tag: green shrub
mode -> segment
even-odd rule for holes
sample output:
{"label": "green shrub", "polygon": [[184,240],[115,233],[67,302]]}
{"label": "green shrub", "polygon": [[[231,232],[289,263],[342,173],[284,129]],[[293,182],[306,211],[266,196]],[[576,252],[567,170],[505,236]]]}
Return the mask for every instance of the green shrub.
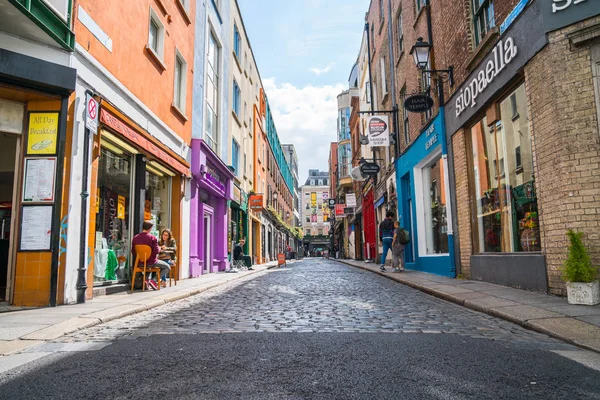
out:
{"label": "green shrub", "polygon": [[570,282],[581,282],[588,283],[594,281],[597,277],[597,268],[592,265],[591,259],[583,243],[583,233],[570,230],[567,232],[570,242],[568,250],[568,256],[563,266],[563,280]]}

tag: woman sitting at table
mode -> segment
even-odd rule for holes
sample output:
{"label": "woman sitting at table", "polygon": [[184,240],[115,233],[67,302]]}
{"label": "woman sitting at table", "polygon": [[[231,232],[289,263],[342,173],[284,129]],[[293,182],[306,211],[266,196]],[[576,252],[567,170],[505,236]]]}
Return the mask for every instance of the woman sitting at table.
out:
{"label": "woman sitting at table", "polygon": [[[176,252],[177,248],[175,239],[173,238],[172,233],[170,229],[164,229],[161,234],[160,238],[159,243],[160,252],[157,259],[167,262],[170,266],[174,266],[176,262]],[[166,286],[166,282],[167,276],[161,277],[163,287]]]}

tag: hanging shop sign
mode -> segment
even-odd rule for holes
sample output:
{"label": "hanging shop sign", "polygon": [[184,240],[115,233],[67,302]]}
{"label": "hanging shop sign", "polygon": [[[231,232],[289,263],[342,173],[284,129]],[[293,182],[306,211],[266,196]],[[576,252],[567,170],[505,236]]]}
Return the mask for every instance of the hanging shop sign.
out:
{"label": "hanging shop sign", "polygon": [[553,0],[551,1],[543,1],[544,5],[543,11],[544,25],[546,32],[552,31],[600,14],[600,8],[598,4],[598,0]]}
{"label": "hanging shop sign", "polygon": [[347,193],[346,196],[346,203],[348,207],[356,207],[356,197],[355,193]]}
{"label": "hanging shop sign", "polygon": [[429,110],[433,107],[434,103],[432,98],[426,94],[420,93],[407,97],[404,102],[404,107],[407,111],[417,113],[421,113],[425,112]]}
{"label": "hanging shop sign", "polygon": [[328,200],[329,208],[334,208],[336,203],[336,200],[332,198]]}
{"label": "hanging shop sign", "polygon": [[264,195],[260,194],[249,195],[249,206],[252,211],[262,211],[263,209],[263,196]]}
{"label": "hanging shop sign", "polygon": [[360,170],[363,175],[370,176],[375,176],[379,173],[380,169],[379,165],[373,162],[366,162],[360,166]]}
{"label": "hanging shop sign", "polygon": [[369,142],[369,147],[382,147],[390,145],[390,140],[389,121],[388,116],[384,115],[376,115],[367,117],[367,130]]}
{"label": "hanging shop sign", "polygon": [[[538,27],[543,24],[541,6],[547,2],[534,1],[527,7],[520,17],[510,27],[494,47],[450,99],[446,106],[445,120],[447,132],[455,133],[471,119],[505,87],[519,72],[535,54],[541,50],[547,43],[546,34]],[[450,134],[447,141],[450,141]]]}
{"label": "hanging shop sign", "polygon": [[27,155],[52,155],[56,154],[57,148],[59,117],[59,112],[29,112],[29,123],[27,135]]}
{"label": "hanging shop sign", "polygon": [[241,199],[241,189],[236,185],[238,184],[234,184],[233,193],[233,201],[239,205],[241,205],[242,200]]}
{"label": "hanging shop sign", "polygon": [[336,204],[335,207],[335,216],[338,217],[344,217],[345,215],[345,211],[346,205],[344,204]]}

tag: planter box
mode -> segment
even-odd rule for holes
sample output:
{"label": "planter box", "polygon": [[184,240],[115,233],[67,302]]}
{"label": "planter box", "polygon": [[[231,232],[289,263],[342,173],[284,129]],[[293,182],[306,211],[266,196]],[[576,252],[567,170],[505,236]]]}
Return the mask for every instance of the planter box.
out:
{"label": "planter box", "polygon": [[600,303],[600,286],[599,281],[595,281],[591,283],[571,282],[567,282],[568,304],[590,305],[595,305]]}

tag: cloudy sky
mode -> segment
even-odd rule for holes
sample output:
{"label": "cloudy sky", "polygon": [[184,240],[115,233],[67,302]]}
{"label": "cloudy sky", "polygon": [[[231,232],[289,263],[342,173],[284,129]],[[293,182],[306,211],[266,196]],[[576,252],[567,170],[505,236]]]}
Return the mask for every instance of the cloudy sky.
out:
{"label": "cloudy sky", "polygon": [[364,25],[364,18],[370,0],[238,0],[244,22],[272,111],[281,143],[294,143],[299,159],[300,186],[305,182],[309,169],[327,170],[329,143],[336,140],[337,96],[341,91],[347,89],[350,70],[357,58]]}

